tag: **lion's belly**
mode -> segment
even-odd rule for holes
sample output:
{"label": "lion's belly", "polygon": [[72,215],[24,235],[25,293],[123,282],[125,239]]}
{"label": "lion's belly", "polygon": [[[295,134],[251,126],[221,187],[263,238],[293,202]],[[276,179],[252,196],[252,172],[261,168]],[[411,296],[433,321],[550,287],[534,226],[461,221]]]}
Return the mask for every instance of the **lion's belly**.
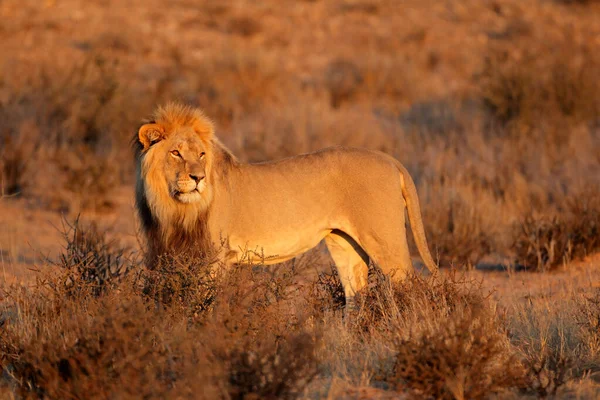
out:
{"label": "lion's belly", "polygon": [[235,235],[229,236],[230,261],[235,262],[246,262],[269,265],[286,261],[295,257],[315,247],[326,235],[330,233],[330,229],[321,231],[316,231],[300,233],[296,232],[279,232],[275,237],[263,238],[257,236],[252,238],[242,237]]}

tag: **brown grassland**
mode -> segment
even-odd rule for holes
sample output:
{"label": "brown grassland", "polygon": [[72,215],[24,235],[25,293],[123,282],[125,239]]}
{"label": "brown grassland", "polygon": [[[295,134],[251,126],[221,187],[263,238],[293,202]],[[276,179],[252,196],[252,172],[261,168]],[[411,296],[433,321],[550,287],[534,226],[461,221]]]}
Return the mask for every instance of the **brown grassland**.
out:
{"label": "brown grassland", "polygon": [[[592,0],[292,0],[234,1],[1,0],[0,9],[0,398],[89,399],[179,398],[206,399],[368,398],[495,399],[540,398],[600,399],[600,2]],[[341,287],[324,246],[275,268],[240,264],[230,271],[208,272],[218,260],[170,258],[151,271],[143,266],[143,246],[133,208],[133,160],[129,140],[141,121],[157,104],[174,99],[203,108],[215,121],[219,138],[244,161],[269,160],[338,144],[383,150],[403,162],[418,186],[428,241],[443,273],[435,279],[419,272],[402,284],[392,284],[373,267],[368,290],[360,295],[358,310],[344,317]]]}

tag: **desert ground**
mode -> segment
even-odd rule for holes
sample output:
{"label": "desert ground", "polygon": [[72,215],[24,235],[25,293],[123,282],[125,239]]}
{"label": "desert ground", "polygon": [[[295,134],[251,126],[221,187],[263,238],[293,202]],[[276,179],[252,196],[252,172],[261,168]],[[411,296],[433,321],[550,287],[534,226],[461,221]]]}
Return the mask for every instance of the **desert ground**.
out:
{"label": "desert ground", "polygon": [[[468,399],[600,398],[600,2],[592,0],[368,0],[228,1],[1,0],[0,11],[0,398],[87,399],[185,398],[196,399],[336,399],[399,398]],[[337,145],[377,149],[398,158],[412,174],[418,190],[428,242],[442,274],[433,278],[425,273],[412,243],[416,274],[403,283],[393,284],[372,265],[369,288],[359,295],[359,309],[345,315],[341,285],[323,244],[294,260],[273,267],[241,265],[215,275],[208,272],[214,260],[173,257],[152,270],[143,265],[145,245],[134,207],[134,165],[131,141],[143,119],[168,100],[201,108],[215,123],[217,137],[244,162],[271,160]]]}

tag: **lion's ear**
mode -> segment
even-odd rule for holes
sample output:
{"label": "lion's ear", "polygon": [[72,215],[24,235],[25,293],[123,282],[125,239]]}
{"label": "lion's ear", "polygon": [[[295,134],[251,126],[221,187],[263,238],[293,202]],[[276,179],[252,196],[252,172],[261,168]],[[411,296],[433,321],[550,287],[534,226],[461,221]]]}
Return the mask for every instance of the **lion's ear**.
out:
{"label": "lion's ear", "polygon": [[154,144],[165,138],[164,129],[161,125],[154,123],[150,123],[142,125],[138,132],[139,141],[143,146],[145,151]]}

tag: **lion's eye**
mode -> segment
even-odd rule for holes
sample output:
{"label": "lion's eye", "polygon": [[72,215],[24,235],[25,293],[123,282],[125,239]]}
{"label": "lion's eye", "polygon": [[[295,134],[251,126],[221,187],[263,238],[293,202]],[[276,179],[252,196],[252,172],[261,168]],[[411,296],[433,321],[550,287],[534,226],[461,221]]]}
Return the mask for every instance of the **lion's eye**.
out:
{"label": "lion's eye", "polygon": [[171,155],[178,158],[178,157],[182,157],[181,156],[178,150],[173,150],[169,153],[171,153]]}
{"label": "lion's eye", "polygon": [[203,159],[205,156],[205,152],[201,152],[200,155],[200,159]]}

